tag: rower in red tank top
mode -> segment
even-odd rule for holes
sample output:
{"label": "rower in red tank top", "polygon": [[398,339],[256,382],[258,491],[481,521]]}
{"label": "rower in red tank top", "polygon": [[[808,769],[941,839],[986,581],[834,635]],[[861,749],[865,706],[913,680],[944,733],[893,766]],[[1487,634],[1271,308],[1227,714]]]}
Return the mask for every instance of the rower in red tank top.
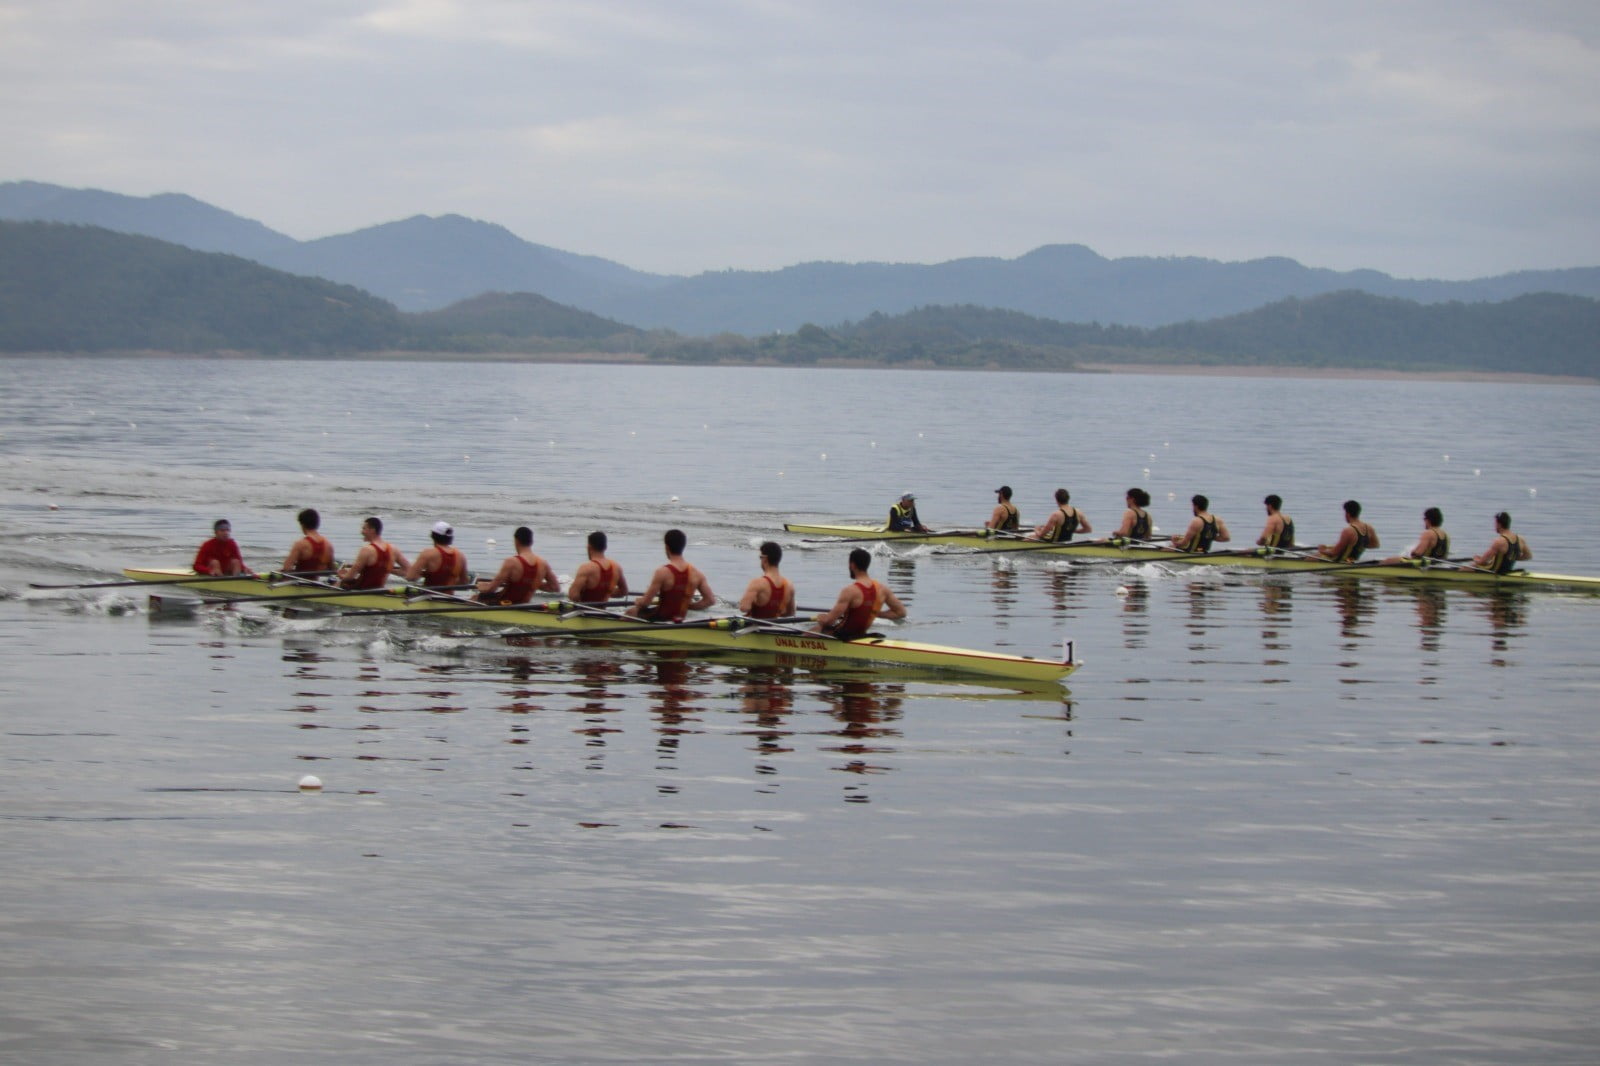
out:
{"label": "rower in red tank top", "polygon": [[433,544],[430,548],[424,549],[405,570],[405,580],[412,582],[421,581],[426,587],[437,588],[465,585],[467,578],[467,564],[464,554],[451,546],[453,541],[453,529],[448,523],[441,521],[435,523],[430,533]]}
{"label": "rower in red tank top", "polygon": [[403,567],[408,565],[403,555],[382,539],[383,520],[373,515],[364,521],[361,532],[365,542],[353,560],[338,571],[340,587],[351,589],[380,589],[385,587],[390,572],[398,566]]}
{"label": "rower in red tank top", "polygon": [[682,622],[689,609],[704,609],[715,604],[715,597],[704,574],[681,556],[688,540],[682,530],[672,529],[664,535],[664,544],[668,561],[653,573],[651,584],[628,611],[629,615],[655,621]]}
{"label": "rower in red tank top", "polygon": [[604,603],[614,597],[622,597],[628,595],[627,584],[621,566],[605,555],[608,544],[604,531],[593,531],[587,537],[587,559],[575,572],[567,593],[568,598],[579,603]]}
{"label": "rower in red tank top", "polygon": [[867,571],[872,557],[865,549],[856,548],[849,554],[850,583],[844,586],[834,606],[827,613],[817,616],[813,631],[826,633],[847,640],[856,639],[866,634],[878,618],[903,619],[907,613],[904,606],[887,586],[869,577]]}
{"label": "rower in red tank top", "polygon": [[524,604],[529,602],[537,589],[553,592],[559,592],[559,586],[547,562],[532,551],[533,533],[529,527],[521,526],[513,532],[516,554],[506,558],[494,578],[478,581],[478,601],[490,604]]}
{"label": "rower in red tank top", "polygon": [[307,573],[332,571],[334,567],[334,550],[330,542],[318,532],[321,517],[315,509],[308,508],[299,512],[298,520],[303,536],[293,544],[280,570],[285,573]]}
{"label": "rower in red tank top", "polygon": [[761,619],[784,617],[793,614],[795,594],[792,583],[780,573],[779,566],[782,556],[782,547],[774,541],[766,541],[760,547],[762,574],[751,581],[740,602],[740,612],[747,617]]}

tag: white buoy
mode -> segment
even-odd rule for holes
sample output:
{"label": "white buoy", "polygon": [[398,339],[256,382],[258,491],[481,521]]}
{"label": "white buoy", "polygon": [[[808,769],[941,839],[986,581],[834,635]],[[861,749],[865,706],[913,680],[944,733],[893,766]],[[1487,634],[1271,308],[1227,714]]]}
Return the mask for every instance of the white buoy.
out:
{"label": "white buoy", "polygon": [[1175,492],[1169,492],[1167,495],[1168,501],[1175,500]]}
{"label": "white buoy", "polygon": [[54,503],[48,504],[48,510],[55,511],[59,510],[59,505]]}
{"label": "white buoy", "polygon": [[1150,473],[1149,468],[1143,468],[1143,476],[1149,477]]}
{"label": "white buoy", "polygon": [[1474,468],[1474,476],[1481,476],[1481,468]]}
{"label": "white buoy", "polygon": [[670,503],[679,503],[679,497],[675,495],[670,497]]}
{"label": "white buoy", "polygon": [[1116,596],[1120,598],[1125,598],[1130,595],[1130,590],[1125,586],[1119,586],[1115,591]]}
{"label": "white buoy", "polygon": [[1531,486],[1528,491],[1530,497],[1537,496],[1537,489]]}
{"label": "white buoy", "polygon": [[321,780],[314,775],[306,775],[299,779],[298,786],[301,791],[314,791],[321,790],[323,786]]}
{"label": "white buoy", "polygon": [[826,461],[828,457],[827,453],[823,452],[820,456],[820,460]]}
{"label": "white buoy", "polygon": [[493,546],[497,544],[497,540],[494,538],[486,538],[485,545]]}

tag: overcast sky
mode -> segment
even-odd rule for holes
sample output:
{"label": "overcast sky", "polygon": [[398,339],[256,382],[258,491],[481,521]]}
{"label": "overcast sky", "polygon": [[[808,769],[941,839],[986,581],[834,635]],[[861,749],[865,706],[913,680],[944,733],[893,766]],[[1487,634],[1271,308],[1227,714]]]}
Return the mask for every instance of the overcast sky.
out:
{"label": "overcast sky", "polygon": [[773,268],[809,260],[933,262],[971,255],[1016,256],[1045,243],[1084,243],[1104,255],[1290,256],[1312,266],[1379,269],[1399,276],[1465,278],[1520,269],[1600,264],[1600,3],[1532,0],[1338,0],[1331,2],[807,0],[588,0],[0,0],[0,181],[29,179],[136,195],[180,191],[305,240],[418,214],[457,213],[501,224],[528,240],[664,273]]}

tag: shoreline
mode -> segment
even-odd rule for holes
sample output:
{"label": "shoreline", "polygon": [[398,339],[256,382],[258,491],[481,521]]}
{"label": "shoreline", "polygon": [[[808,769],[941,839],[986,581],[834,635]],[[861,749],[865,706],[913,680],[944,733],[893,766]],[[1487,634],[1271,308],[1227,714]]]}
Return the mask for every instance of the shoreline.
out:
{"label": "shoreline", "polygon": [[1413,371],[1366,368],[1185,364],[1130,364],[1080,363],[1078,369],[1085,372],[1177,376],[1278,378],[1458,382],[1479,383],[1600,385],[1600,379],[1574,375],[1552,375],[1515,372],[1467,371]]}
{"label": "shoreline", "polygon": [[0,358],[117,359],[147,359],[217,361],[268,361],[514,363],[585,365],[642,365],[672,367],[699,367],[807,369],[919,370],[1059,374],[1066,373],[1326,380],[1361,380],[1600,386],[1600,378],[1570,375],[1460,370],[1417,371],[1376,368],[1187,364],[1153,364],[1086,362],[1059,369],[990,366],[976,367],[943,367],[928,363],[903,363],[893,366],[848,359],[822,360],[802,366],[775,361],[723,361],[696,363],[657,360],[642,352],[576,352],[554,353],[501,352],[429,352],[398,350],[343,353],[325,356],[219,351],[194,353],[139,350],[109,352],[0,352]]}

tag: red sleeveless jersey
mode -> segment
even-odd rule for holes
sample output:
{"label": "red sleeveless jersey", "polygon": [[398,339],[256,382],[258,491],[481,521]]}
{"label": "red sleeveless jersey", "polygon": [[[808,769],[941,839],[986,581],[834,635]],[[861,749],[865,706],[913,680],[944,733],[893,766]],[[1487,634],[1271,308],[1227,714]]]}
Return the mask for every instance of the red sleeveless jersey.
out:
{"label": "red sleeveless jersey", "polygon": [[748,614],[750,618],[767,619],[781,617],[790,582],[785,578],[775,582],[770,576],[762,575],[771,588],[771,594],[769,600],[764,604],[759,604],[752,607]]}
{"label": "red sleeveless jersey", "polygon": [[301,563],[298,572],[308,572],[329,571],[334,569],[334,551],[329,541],[317,532],[309,532],[302,538],[302,542],[310,546],[311,550],[309,557]]}
{"label": "red sleeveless jersey", "polygon": [[507,582],[501,592],[502,601],[509,603],[526,603],[531,599],[535,589],[535,579],[539,568],[518,555],[516,558],[521,568],[520,575],[516,580]]}
{"label": "red sleeveless jersey", "polygon": [[384,541],[370,543],[376,554],[376,560],[364,569],[351,587],[361,589],[379,589],[385,587],[393,562],[391,547]]}
{"label": "red sleeveless jersey", "polygon": [[437,550],[442,557],[437,569],[423,574],[423,584],[427,587],[444,587],[460,585],[465,582],[466,568],[463,552],[448,546],[438,546]]}
{"label": "red sleeveless jersey", "polygon": [[686,617],[690,595],[688,578],[689,568],[687,564],[680,568],[669,564],[665,566],[674,574],[675,582],[672,588],[661,591],[652,613],[655,620],[681,622]]}
{"label": "red sleeveless jersey", "polygon": [[883,602],[882,587],[874,579],[855,582],[863,594],[862,603],[850,609],[834,630],[834,635],[846,640],[855,639],[867,633],[876,620],[878,611]]}
{"label": "red sleeveless jersey", "polygon": [[582,591],[578,599],[580,603],[601,603],[610,599],[617,585],[617,566],[613,563],[593,560],[599,572],[598,581]]}

